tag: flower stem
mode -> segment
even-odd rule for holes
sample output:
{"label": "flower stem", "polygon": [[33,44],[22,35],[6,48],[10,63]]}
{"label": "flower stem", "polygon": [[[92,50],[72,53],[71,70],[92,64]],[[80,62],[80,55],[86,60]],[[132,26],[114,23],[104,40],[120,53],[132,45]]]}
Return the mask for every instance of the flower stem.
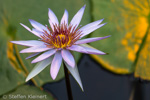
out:
{"label": "flower stem", "polygon": [[65,78],[67,90],[68,96],[68,100],[73,100],[73,98],[72,94],[70,81],[69,76],[68,70],[65,64],[64,63],[63,61],[64,68]]}

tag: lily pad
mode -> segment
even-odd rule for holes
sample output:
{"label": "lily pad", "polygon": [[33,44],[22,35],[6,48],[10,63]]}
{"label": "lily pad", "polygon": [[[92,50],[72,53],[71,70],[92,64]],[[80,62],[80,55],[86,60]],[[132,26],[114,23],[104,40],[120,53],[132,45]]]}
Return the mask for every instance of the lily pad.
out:
{"label": "lily pad", "polygon": [[105,26],[100,29],[96,31],[91,35],[92,37],[97,36],[102,36],[111,35],[113,36],[108,39],[103,40],[90,44],[101,50],[110,54],[106,55],[100,55],[98,56],[94,55],[90,55],[105,67],[103,68],[105,68],[115,73],[122,74],[128,74],[133,72],[135,73],[135,77],[139,77],[146,80],[150,80],[150,62],[149,64],[150,58],[150,52],[148,52],[150,47],[149,37],[150,31],[150,23],[149,19],[150,13],[150,0],[100,0],[102,1],[97,0],[93,0],[93,12],[94,20],[96,20],[101,18],[105,18],[105,22],[109,22]]}
{"label": "lily pad", "polygon": [[34,86],[33,86],[24,85],[20,86],[16,89],[6,94],[2,95],[2,98],[1,96],[0,100],[7,100],[11,99],[18,100],[55,100],[53,96],[51,94],[44,91],[43,90],[38,88]]}

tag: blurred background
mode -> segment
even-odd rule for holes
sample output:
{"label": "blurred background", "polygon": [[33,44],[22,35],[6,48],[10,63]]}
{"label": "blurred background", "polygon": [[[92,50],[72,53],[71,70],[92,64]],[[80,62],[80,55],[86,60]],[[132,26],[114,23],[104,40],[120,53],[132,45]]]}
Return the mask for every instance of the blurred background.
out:
{"label": "blurred background", "polygon": [[[86,37],[100,37],[104,36],[111,35],[111,37],[106,39],[91,43],[90,45],[104,52],[108,53],[108,55],[90,55],[75,53],[76,62],[78,63],[79,71],[84,88],[85,92],[82,92],[80,88],[76,82],[70,74],[70,76],[73,95],[74,100],[150,100],[150,32],[150,0],[23,0],[0,0],[0,100],[7,100],[11,99],[16,100],[26,100],[25,96],[32,95],[37,95],[44,96],[35,100],[39,100],[67,100],[67,95],[65,83],[64,76],[63,68],[61,68],[57,77],[53,82],[49,73],[49,67],[33,78],[33,79],[26,83],[25,79],[29,73],[36,64],[31,64],[32,59],[26,60],[25,58],[30,54],[19,54],[19,51],[25,48],[24,46],[15,45],[9,42],[12,40],[33,40],[38,38],[29,32],[19,24],[22,23],[32,28],[28,20],[29,19],[33,19],[39,22],[44,25],[49,25],[48,20],[48,8],[52,9],[60,21],[65,9],[67,9],[69,13],[69,22],[72,18],[81,7],[86,4],[86,8],[80,25],[83,26],[91,22],[104,18],[103,23],[107,21],[107,24],[99,29],[95,31]],[[32,100],[36,99],[30,98]]]}

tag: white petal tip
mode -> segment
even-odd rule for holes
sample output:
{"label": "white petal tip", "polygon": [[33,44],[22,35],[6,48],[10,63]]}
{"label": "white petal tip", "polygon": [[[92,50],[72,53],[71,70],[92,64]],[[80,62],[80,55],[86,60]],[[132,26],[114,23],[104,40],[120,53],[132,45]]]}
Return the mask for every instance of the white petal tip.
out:
{"label": "white petal tip", "polygon": [[51,13],[52,11],[49,7],[48,10],[49,12],[47,13]]}
{"label": "white petal tip", "polygon": [[99,20],[100,22],[100,23],[105,19],[103,18]]}
{"label": "white petal tip", "polygon": [[30,80],[29,78],[28,80],[28,76],[25,81],[26,82]]}
{"label": "white petal tip", "polygon": [[33,60],[31,63],[37,63],[37,62]]}
{"label": "white petal tip", "polygon": [[65,8],[65,12],[68,16],[68,12]]}
{"label": "white petal tip", "polygon": [[14,43],[14,41],[9,41],[12,43]]}
{"label": "white petal tip", "polygon": [[51,70],[50,74],[52,79],[55,80],[56,78],[55,72],[54,74]]}
{"label": "white petal tip", "polygon": [[20,51],[20,53],[25,53],[22,51]]}
{"label": "white petal tip", "polygon": [[85,5],[80,9],[85,10],[86,5]]}
{"label": "white petal tip", "polygon": [[56,76],[52,76],[51,74],[52,79],[55,80],[56,78]]}

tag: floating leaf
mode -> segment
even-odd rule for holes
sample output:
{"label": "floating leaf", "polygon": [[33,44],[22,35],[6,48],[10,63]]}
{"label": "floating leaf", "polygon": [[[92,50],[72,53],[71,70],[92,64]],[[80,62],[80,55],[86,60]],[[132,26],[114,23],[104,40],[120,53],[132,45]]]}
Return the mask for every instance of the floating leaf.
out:
{"label": "floating leaf", "polygon": [[39,89],[39,88],[33,86],[23,85],[17,88],[17,89],[10,92],[6,94],[2,95],[2,98],[1,96],[0,100],[7,100],[11,99],[20,100],[55,100],[53,96],[51,94]]}
{"label": "floating leaf", "polygon": [[97,47],[95,48],[102,48],[104,52],[108,52],[110,54],[105,56],[101,56],[92,55],[97,61],[104,65],[104,67],[113,72],[120,74],[126,74],[130,73],[135,72],[135,77],[140,77],[144,79],[150,80],[150,52],[148,52],[150,47],[149,43],[150,26],[149,28],[150,22],[150,0],[100,0],[102,1],[97,0],[93,0],[93,12],[94,20],[99,19],[99,17],[106,18],[105,21],[109,23],[91,35],[93,36],[91,37],[98,36],[99,36],[111,34],[112,36],[111,38],[93,43],[90,44]]}

